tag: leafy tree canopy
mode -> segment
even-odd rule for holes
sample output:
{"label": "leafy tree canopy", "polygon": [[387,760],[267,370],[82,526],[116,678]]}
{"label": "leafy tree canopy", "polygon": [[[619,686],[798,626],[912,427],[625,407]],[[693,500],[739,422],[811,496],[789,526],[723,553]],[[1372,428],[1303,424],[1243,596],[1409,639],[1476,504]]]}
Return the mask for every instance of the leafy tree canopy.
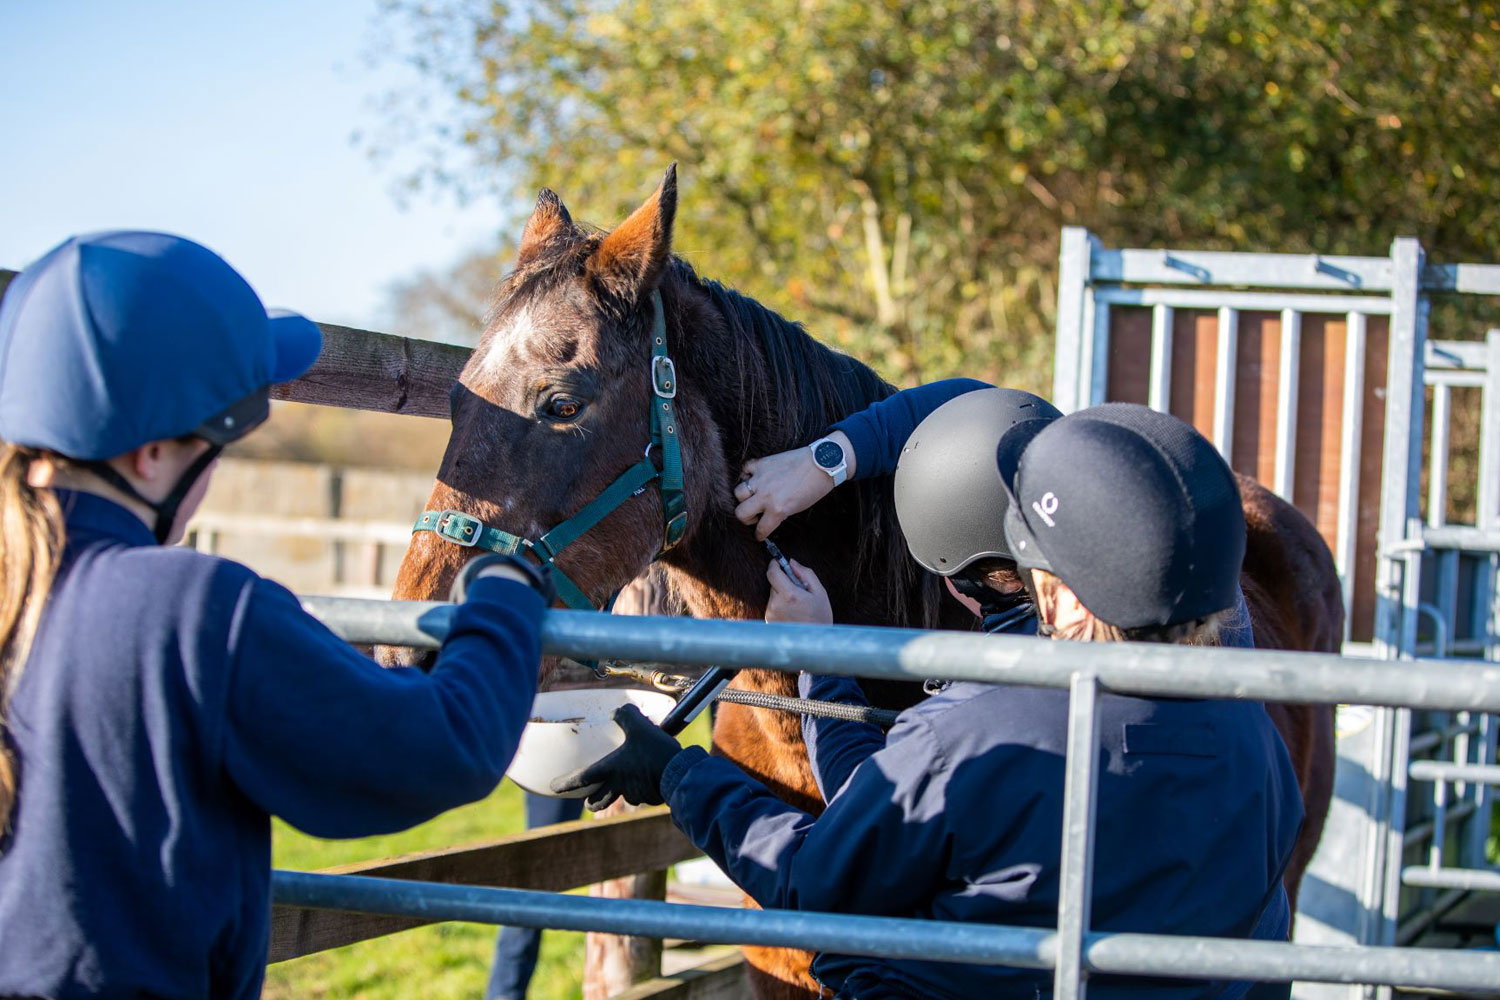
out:
{"label": "leafy tree canopy", "polygon": [[1383,254],[1394,235],[1416,234],[1438,259],[1495,259],[1500,248],[1500,52],[1500,4],[1483,0],[1157,0],[852,2],[848,0],[529,0],[525,3],[395,0],[389,11],[411,42],[405,54],[456,102],[456,119],[432,121],[420,106],[396,101],[393,120],[431,130],[444,154],[423,180],[515,196],[549,185],[585,214],[607,225],[639,201],[669,160],[680,161],[684,183],[676,246],[706,274],[728,281],[906,381],[960,372],[1043,387],[1052,320],[1057,232],[1064,223],[1088,224],[1109,243]]}

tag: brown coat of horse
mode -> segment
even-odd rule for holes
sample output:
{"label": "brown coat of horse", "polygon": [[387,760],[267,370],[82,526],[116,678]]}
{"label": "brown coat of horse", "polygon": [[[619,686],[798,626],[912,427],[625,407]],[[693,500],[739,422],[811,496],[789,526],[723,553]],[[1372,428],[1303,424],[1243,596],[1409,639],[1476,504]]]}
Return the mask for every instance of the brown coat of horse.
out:
{"label": "brown coat of horse", "polygon": [[[696,274],[670,251],[677,188],[673,169],[652,196],[612,233],[600,234],[577,227],[555,195],[544,190],[523,234],[516,269],[506,280],[483,338],[453,390],[453,432],[428,507],[460,509],[493,525],[534,538],[577,511],[639,457],[648,439],[650,292],[660,291],[679,385],[677,399],[690,526],[681,543],[661,556],[675,594],[694,617],[761,618],[768,598],[764,555],[749,529],[734,520],[732,488],[744,460],[804,445],[833,422],[894,392],[865,366],[818,344],[796,325]],[[777,530],[781,547],[818,572],[832,598],[836,622],[972,629],[974,619],[911,561],[898,530],[888,482],[849,483]],[[1342,630],[1342,605],[1330,555],[1311,525],[1289,506],[1247,479],[1241,483],[1251,527],[1244,582],[1259,645],[1336,650]],[[629,500],[562,554],[558,564],[597,603],[641,572],[656,554],[662,538],[661,502],[655,488]],[[714,733],[716,748],[800,808],[822,811],[796,717],[724,704]],[[1273,708],[1296,762],[1310,818],[1287,882],[1293,889],[1320,833],[1332,780],[1332,717],[1328,709]],[[396,599],[431,599],[443,594],[470,552],[425,532],[415,537],[397,577]],[[800,996],[815,990],[805,952],[746,948],[758,994]],[[795,694],[793,674],[745,670],[735,686]],[[874,703],[901,708],[921,697],[914,685],[866,684]]]}

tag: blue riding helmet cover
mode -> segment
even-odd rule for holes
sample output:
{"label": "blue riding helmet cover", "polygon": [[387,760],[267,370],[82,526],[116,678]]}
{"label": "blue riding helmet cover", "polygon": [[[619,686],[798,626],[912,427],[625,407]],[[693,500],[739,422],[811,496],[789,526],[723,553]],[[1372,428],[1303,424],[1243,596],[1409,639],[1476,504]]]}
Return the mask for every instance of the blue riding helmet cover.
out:
{"label": "blue riding helmet cover", "polygon": [[151,442],[199,432],[219,445],[242,435],[266,416],[268,386],[300,376],[316,360],[323,341],[316,325],[296,313],[268,313],[245,279],[211,250],[184,238],[156,232],[112,231],[70,238],[15,277],[0,301],[0,437],[13,444],[42,448],[79,460],[103,460]]}

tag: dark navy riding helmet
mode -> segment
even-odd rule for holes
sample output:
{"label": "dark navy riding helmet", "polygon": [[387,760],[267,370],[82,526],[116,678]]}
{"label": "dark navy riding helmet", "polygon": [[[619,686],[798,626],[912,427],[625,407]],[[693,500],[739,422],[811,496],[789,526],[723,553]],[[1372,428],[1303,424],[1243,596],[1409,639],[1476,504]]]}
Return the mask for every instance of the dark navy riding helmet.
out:
{"label": "dark navy riding helmet", "polygon": [[1004,529],[1018,565],[1052,572],[1075,593],[1085,607],[1104,621],[1124,629],[1185,623],[1236,605],[1247,531],[1237,484],[1227,463],[1206,439],[1183,421],[1136,404],[1110,403],[1079,411],[1052,422],[1030,421],[1013,426],[999,442],[996,464],[1011,500]]}
{"label": "dark navy riding helmet", "polygon": [[111,458],[153,441],[194,434],[219,447],[244,434],[267,417],[270,385],[297,377],[310,367],[322,347],[317,325],[295,313],[268,313],[248,283],[220,257],[193,241],[160,232],[115,231],[75,237],[58,246],[14,278],[0,303],[0,439],[86,461]]}

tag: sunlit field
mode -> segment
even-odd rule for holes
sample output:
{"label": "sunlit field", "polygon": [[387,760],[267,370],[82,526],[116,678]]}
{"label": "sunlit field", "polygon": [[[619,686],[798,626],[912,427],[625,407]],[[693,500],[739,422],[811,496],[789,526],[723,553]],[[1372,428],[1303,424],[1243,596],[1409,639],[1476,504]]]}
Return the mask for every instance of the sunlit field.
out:
{"label": "sunlit field", "polygon": [[[449,923],[416,929],[270,966],[263,995],[270,1000],[317,997],[359,998],[363,1000],[403,1000],[415,996],[437,1000],[478,1000],[486,984],[497,929],[473,924]],[[490,798],[447,813],[404,833],[337,842],[308,836],[276,821],[273,840],[273,866],[278,868],[312,870],[417,851],[451,847],[519,832],[524,829],[523,792],[506,779]],[[539,963],[528,996],[534,1000],[561,1000],[581,994],[585,934],[551,930],[544,932]],[[707,745],[708,729],[706,715],[695,721],[684,736],[684,743]]]}

